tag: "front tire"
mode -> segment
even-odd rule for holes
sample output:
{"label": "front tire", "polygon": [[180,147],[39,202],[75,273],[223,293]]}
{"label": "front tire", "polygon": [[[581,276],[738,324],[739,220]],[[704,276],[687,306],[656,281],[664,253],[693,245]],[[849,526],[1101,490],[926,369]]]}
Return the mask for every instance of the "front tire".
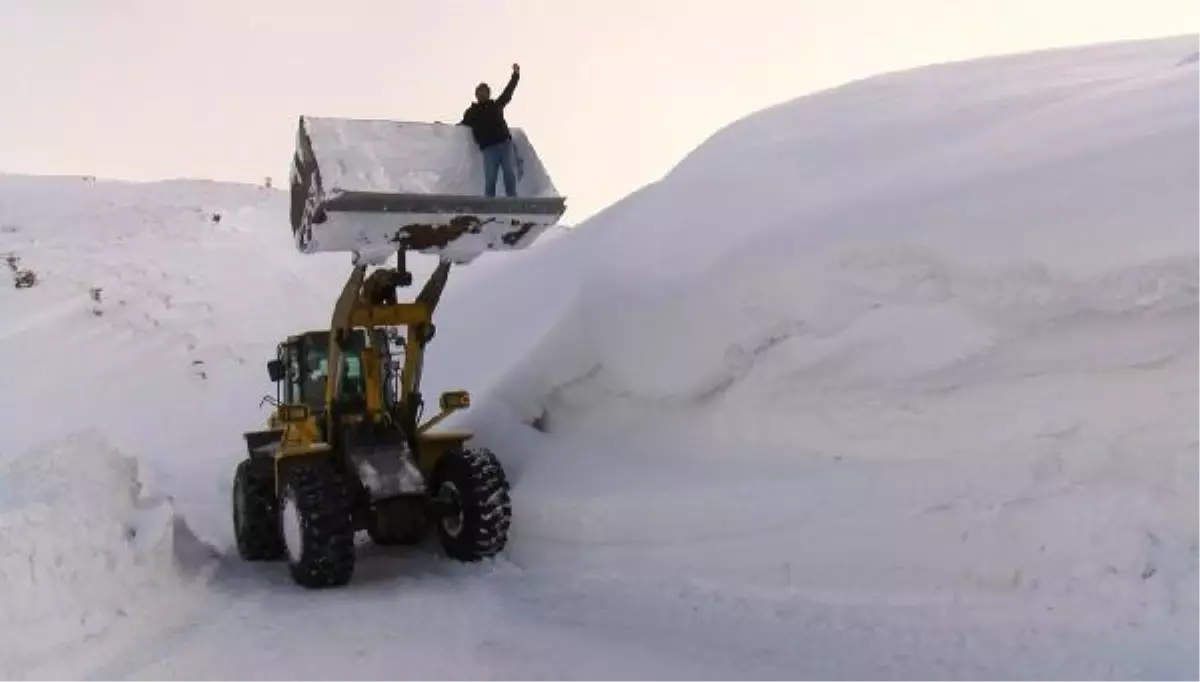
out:
{"label": "front tire", "polygon": [[506,546],[511,517],[511,503],[508,483],[504,470],[493,452],[485,448],[458,448],[447,449],[439,458],[432,475],[432,491],[435,496],[451,501],[451,511],[441,516],[436,523],[440,542],[447,555],[459,561],[472,562],[495,556]]}
{"label": "front tire", "polygon": [[252,461],[247,459],[240,462],[235,471],[232,494],[233,522],[238,553],[244,561],[264,561],[277,560],[284,555],[285,550],[279,524],[279,508],[275,493],[273,467],[270,461]]}
{"label": "front tire", "polygon": [[355,566],[355,528],[352,521],[351,496],[343,474],[324,461],[290,465],[285,476],[285,482],[280,497],[280,523],[291,576],[298,585],[314,589],[343,586],[351,580]]}

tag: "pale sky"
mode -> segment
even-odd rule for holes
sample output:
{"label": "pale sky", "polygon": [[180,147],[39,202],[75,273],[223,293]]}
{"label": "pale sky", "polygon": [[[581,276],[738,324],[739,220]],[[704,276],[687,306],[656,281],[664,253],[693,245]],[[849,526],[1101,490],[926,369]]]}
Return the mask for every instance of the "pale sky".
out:
{"label": "pale sky", "polygon": [[514,61],[522,65],[522,81],[507,114],[509,124],[526,129],[569,207],[564,222],[572,225],[662,175],[718,128],[763,107],[875,73],[983,55],[1131,38],[1200,32],[1200,10],[1193,0],[465,0],[0,0],[0,172],[81,175],[142,180],[182,177],[258,182],[268,175],[285,187],[298,114],[456,122],[482,79],[499,92]]}

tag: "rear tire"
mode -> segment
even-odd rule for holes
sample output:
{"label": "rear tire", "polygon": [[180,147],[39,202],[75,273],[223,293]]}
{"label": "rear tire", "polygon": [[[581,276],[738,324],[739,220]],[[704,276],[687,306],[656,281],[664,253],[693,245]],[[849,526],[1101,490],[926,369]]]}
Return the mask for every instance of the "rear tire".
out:
{"label": "rear tire", "polygon": [[350,492],[343,475],[326,461],[292,464],[287,471],[280,497],[280,524],[292,578],[298,585],[314,589],[343,586],[351,580],[355,566],[355,528],[352,521]]}
{"label": "rear tire", "polygon": [[432,474],[432,491],[435,496],[451,498],[455,511],[438,519],[436,523],[440,542],[447,555],[459,561],[472,562],[495,556],[505,548],[511,520],[511,503],[508,483],[504,470],[493,452],[485,448],[458,448],[446,450],[439,458]]}
{"label": "rear tire", "polygon": [[244,561],[262,561],[277,560],[284,555],[285,550],[279,524],[279,507],[275,492],[273,467],[271,460],[253,461],[247,459],[240,462],[235,471],[232,494],[233,522],[238,553]]}

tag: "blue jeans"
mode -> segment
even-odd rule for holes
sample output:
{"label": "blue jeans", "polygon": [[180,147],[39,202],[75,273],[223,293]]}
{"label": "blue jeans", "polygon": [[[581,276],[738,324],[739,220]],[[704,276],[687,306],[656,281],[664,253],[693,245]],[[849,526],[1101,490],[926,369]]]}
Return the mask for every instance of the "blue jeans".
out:
{"label": "blue jeans", "polygon": [[512,139],[482,149],[485,178],[485,196],[494,197],[498,171],[502,172],[506,193],[510,197],[516,197],[515,149]]}

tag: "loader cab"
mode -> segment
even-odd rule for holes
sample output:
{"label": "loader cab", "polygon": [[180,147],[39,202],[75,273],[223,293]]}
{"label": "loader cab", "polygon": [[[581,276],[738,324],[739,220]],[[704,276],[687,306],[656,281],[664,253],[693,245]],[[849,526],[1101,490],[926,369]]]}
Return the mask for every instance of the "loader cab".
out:
{"label": "loader cab", "polygon": [[[277,358],[268,362],[268,374],[277,387],[276,399],[285,404],[306,404],[318,419],[325,413],[326,386],[332,374],[328,365],[330,332],[315,331],[292,337],[277,347]],[[360,412],[366,408],[368,384],[363,361],[371,356],[367,351],[367,332],[356,328],[343,346],[340,361],[343,367],[340,390],[335,399],[342,410],[349,412]],[[389,405],[387,373],[391,364],[385,335],[371,334],[376,343],[382,341],[384,381],[377,382],[375,389],[381,393],[377,404]]]}

